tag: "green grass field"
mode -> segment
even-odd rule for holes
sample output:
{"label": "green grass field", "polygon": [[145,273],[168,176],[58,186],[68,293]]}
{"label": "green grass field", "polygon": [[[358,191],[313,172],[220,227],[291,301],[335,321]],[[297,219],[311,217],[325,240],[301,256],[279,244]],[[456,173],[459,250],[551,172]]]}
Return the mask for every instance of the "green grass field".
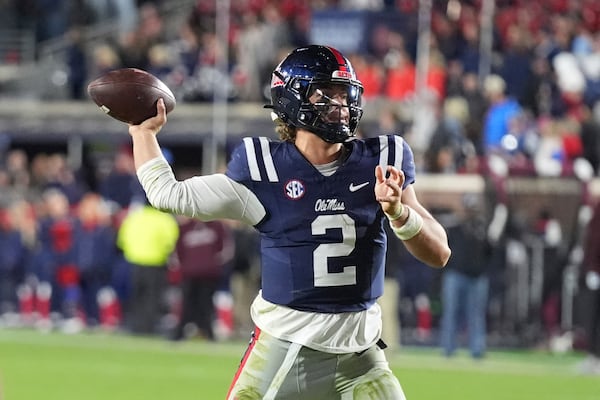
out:
{"label": "green grass field", "polygon": [[[67,335],[61,334],[42,334],[27,330],[0,330],[0,400],[146,400],[161,399],[184,400],[223,400],[246,345],[242,343],[210,343],[195,341],[172,343],[161,339],[141,338],[120,335],[92,334]],[[582,356],[573,354],[561,356],[531,352],[491,352],[485,360],[477,362],[464,355],[448,360],[441,357],[436,349],[405,348],[389,356],[393,370],[400,379],[409,400],[600,400],[600,376],[589,377],[576,375],[573,369]]]}

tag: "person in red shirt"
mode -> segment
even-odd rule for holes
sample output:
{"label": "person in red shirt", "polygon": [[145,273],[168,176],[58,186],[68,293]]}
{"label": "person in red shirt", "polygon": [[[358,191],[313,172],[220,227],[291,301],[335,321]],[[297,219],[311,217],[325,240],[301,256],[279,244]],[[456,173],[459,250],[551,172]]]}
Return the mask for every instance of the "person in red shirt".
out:
{"label": "person in red shirt", "polygon": [[180,235],[175,248],[176,263],[180,270],[181,274],[182,306],[181,317],[171,336],[171,340],[180,340],[186,337],[186,325],[194,323],[203,337],[209,340],[214,340],[213,322],[215,318],[215,308],[213,304],[213,298],[223,278],[226,274],[226,266],[233,256],[234,247],[231,230],[225,223],[219,220],[205,222],[187,217],[179,217]]}

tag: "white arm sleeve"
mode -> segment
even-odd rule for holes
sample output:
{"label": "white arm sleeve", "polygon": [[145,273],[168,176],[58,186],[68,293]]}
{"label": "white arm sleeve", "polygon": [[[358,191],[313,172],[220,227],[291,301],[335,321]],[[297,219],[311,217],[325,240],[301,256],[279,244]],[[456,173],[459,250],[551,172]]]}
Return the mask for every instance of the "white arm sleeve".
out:
{"label": "white arm sleeve", "polygon": [[240,220],[250,225],[255,225],[262,220],[265,214],[265,209],[256,196],[247,188],[223,174],[216,174],[194,177],[181,181],[176,179],[171,168],[164,158],[160,157],[144,163],[137,171],[137,176],[145,191],[149,201],[155,208],[193,217],[201,220],[230,219]]}

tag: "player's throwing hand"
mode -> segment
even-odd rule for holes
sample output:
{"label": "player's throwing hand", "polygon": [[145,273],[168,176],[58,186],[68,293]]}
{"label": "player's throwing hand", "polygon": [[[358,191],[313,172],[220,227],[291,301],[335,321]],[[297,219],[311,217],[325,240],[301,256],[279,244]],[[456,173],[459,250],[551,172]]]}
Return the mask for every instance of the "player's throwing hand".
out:
{"label": "player's throwing hand", "polygon": [[133,135],[139,132],[145,131],[151,134],[156,135],[161,129],[165,124],[167,120],[166,113],[166,107],[163,99],[162,98],[157,101],[157,114],[153,117],[149,118],[138,125],[129,124],[129,133]]}

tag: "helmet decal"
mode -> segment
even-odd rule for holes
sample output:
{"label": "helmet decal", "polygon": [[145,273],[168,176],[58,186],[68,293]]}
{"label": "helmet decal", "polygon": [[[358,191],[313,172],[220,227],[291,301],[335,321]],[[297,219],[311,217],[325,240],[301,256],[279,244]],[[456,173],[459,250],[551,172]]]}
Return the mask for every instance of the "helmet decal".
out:
{"label": "helmet decal", "polygon": [[271,86],[272,88],[275,87],[282,86],[285,84],[284,81],[274,74],[273,74],[271,82]]}
{"label": "helmet decal", "polygon": [[347,72],[346,61],[344,57],[337,49],[327,46],[327,47],[332,53],[338,62],[339,65],[340,71]]}
{"label": "helmet decal", "polygon": [[332,76],[334,78],[352,79],[353,78],[353,74],[351,72],[339,70],[340,71],[333,71]]}

